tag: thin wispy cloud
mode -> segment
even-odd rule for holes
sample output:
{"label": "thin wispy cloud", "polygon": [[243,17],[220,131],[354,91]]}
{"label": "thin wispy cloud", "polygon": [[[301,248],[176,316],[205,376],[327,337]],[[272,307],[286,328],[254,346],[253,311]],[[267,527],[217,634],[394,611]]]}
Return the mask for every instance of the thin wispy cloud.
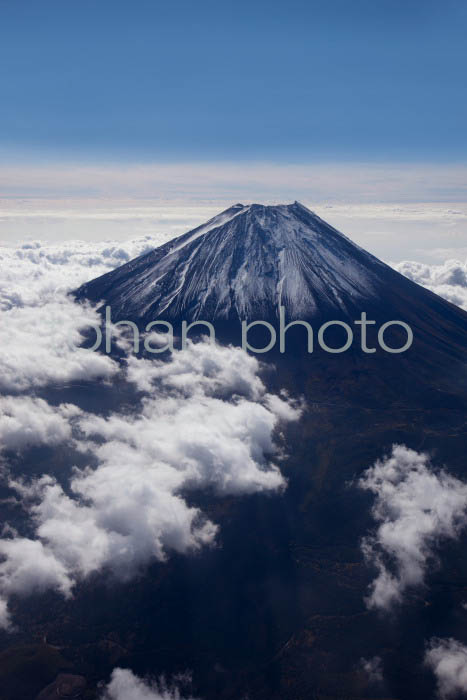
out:
{"label": "thin wispy cloud", "polygon": [[382,683],[384,677],[383,670],[383,665],[381,657],[377,656],[374,656],[368,659],[364,658],[360,659],[360,665],[366,676],[369,684],[374,685]]}

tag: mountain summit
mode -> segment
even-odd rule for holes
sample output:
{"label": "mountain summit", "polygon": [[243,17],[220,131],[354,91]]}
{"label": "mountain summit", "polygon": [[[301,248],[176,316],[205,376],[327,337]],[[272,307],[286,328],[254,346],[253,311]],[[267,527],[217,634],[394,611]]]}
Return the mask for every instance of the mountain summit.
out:
{"label": "mountain summit", "polygon": [[113,318],[178,318],[212,320],[239,318],[265,318],[277,316],[278,308],[281,304],[290,318],[311,318],[317,315],[342,314],[375,302],[381,290],[381,278],[401,276],[360,248],[301,204],[296,202],[289,205],[268,206],[236,204],[213,218],[205,224],[128,263],[120,268],[86,284],[80,289],[78,295],[96,302],[103,300],[112,306]]}
{"label": "mountain summit", "polygon": [[340,319],[352,323],[364,312],[381,324],[391,320],[399,320],[409,324],[415,333],[415,346],[424,354],[433,350],[464,359],[467,342],[467,314],[456,307],[406,278],[355,244],[300,203],[273,206],[236,204],[195,229],[82,286],[76,293],[76,298],[111,305],[112,320],[132,320],[143,323],[154,320],[185,321],[203,320],[225,325],[238,320],[277,320],[282,305],[287,320],[327,321]]}

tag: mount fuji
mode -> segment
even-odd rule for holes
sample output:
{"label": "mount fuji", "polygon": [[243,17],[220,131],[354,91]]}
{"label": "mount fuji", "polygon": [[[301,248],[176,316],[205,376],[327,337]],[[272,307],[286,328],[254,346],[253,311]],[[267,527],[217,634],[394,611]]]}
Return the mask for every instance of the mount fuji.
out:
{"label": "mount fuji", "polygon": [[[426,700],[436,697],[435,681],[422,662],[428,639],[454,639],[467,645],[465,611],[467,592],[467,527],[458,540],[443,537],[445,514],[463,495],[453,477],[467,484],[467,313],[407,279],[365,251],[299,203],[278,206],[234,205],[203,225],[85,285],[74,293],[78,300],[111,306],[112,320],[133,320],[139,329],[152,320],[213,322],[220,344],[231,343],[241,320],[262,320],[278,327],[283,306],[287,320],[305,320],[314,328],[323,321],[341,320],[353,327],[363,311],[376,323],[368,331],[368,346],[376,346],[375,329],[395,318],[412,326],[414,341],[408,352],[364,354],[357,346],[341,354],[308,352],[304,328],[299,324],[287,331],[287,352],[272,351],[255,364],[266,402],[280,396],[301,409],[299,420],[277,422],[277,461],[286,485],[279,493],[218,496],[210,486],[179,487],[175,493],[219,525],[219,545],[154,563],[129,582],[101,583],[98,577],[78,581],[72,604],[51,596],[23,607],[24,635],[14,631],[15,649],[0,653],[0,677],[9,659],[17,659],[22,678],[33,676],[37,657],[87,678],[93,686],[116,666],[133,669],[138,676],[176,678],[188,668],[195,684],[189,695],[211,700],[344,700]],[[223,455],[231,448],[220,425],[241,442],[269,444],[255,417],[264,404],[249,407],[239,388],[244,364],[226,363],[225,375],[239,378],[229,382],[221,399],[229,403],[227,412],[217,398],[210,414],[204,410],[204,392],[185,393],[201,370],[211,388],[215,383],[209,347],[198,365],[180,353],[130,358],[117,346],[113,357],[124,369],[112,382],[82,381],[47,387],[38,396],[56,407],[78,406],[90,427],[105,426],[96,459],[122,466],[124,497],[115,511],[113,488],[102,494],[102,517],[119,536],[127,512],[144,547],[151,546],[137,511],[129,507],[135,489],[140,503],[151,503],[155,492],[134,482],[131,469],[160,473],[165,489],[166,455],[179,471],[196,475],[198,454],[210,471],[221,473],[224,463],[204,437],[205,426],[191,421],[199,409]],[[32,451],[24,473],[30,476],[46,471],[62,481],[68,463],[73,473],[93,469],[85,432],[78,452],[75,444]],[[410,586],[389,614],[367,606],[369,587],[384,574],[389,582],[410,580],[427,559],[424,585]],[[358,486],[372,464],[381,477],[380,496]],[[401,469],[383,470],[395,445],[407,447]],[[138,390],[128,374],[137,364],[154,393]],[[163,377],[173,359],[176,364],[174,389],[163,382],[151,385],[152,377]],[[119,431],[134,437],[135,462],[117,439]],[[6,695],[3,682],[0,700],[34,699],[13,689]],[[368,561],[365,543],[384,543]],[[56,681],[35,698],[41,700],[58,691]],[[91,510],[89,492],[82,495],[84,518]],[[244,468],[244,452],[235,448],[231,457]],[[231,410],[243,412],[245,424],[233,422]],[[173,421],[174,411],[182,410],[183,424]],[[432,472],[419,466],[433,456]],[[103,696],[97,691],[79,695],[91,699]],[[407,461],[407,454],[418,455],[416,463]],[[168,688],[163,697],[180,697]],[[133,425],[145,436],[141,445]],[[16,496],[10,508],[20,511]]]}
{"label": "mount fuji", "polygon": [[274,206],[236,204],[197,228],[80,287],[75,294],[78,299],[110,305],[113,320],[133,320],[140,324],[157,319],[172,321],[212,321],[224,328],[232,327],[234,320],[277,320],[280,306],[284,308],[286,319],[316,321],[342,320],[353,323],[364,311],[379,324],[392,320],[404,321],[413,329],[415,351],[424,359],[438,354],[436,363],[448,366],[454,358],[465,360],[467,341],[467,313],[411,281],[358,246],[299,202]]}
{"label": "mount fuji", "polygon": [[183,318],[213,320],[233,318],[271,317],[281,304],[292,317],[309,317],[324,309],[342,311],[376,297],[379,277],[385,272],[385,266],[367,253],[360,249],[302,205],[296,202],[290,205],[272,206],[236,204],[201,226],[112,272],[83,286],[80,294],[96,301],[103,298],[111,305],[116,316]]}

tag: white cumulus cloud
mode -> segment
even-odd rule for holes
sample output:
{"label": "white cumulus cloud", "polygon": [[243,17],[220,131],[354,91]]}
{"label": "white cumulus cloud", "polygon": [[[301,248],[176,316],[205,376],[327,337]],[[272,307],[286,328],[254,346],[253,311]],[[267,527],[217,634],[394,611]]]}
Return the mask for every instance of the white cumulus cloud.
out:
{"label": "white cumulus cloud", "polygon": [[139,359],[131,354],[128,359],[128,380],[132,382],[142,391],[151,391],[156,383],[160,383],[163,387],[175,389],[185,395],[192,395],[200,390],[204,393],[228,396],[233,393],[245,395],[252,399],[258,399],[264,392],[264,387],[258,375],[259,365],[257,359],[238,348],[231,347],[227,349],[217,344],[203,342],[194,344],[188,341],[185,351],[173,352],[170,363]]}
{"label": "white cumulus cloud", "polygon": [[26,595],[35,591],[42,592],[48,589],[58,590],[68,598],[70,593],[72,582],[64,565],[39,541],[16,536],[12,539],[0,539],[0,556],[2,560],[0,564],[0,626],[9,629],[11,625],[10,615],[8,610],[7,599],[10,594]]}
{"label": "white cumulus cloud", "polygon": [[376,496],[372,514],[378,524],[375,533],[366,537],[361,544],[366,560],[377,568],[378,574],[372,584],[367,603],[370,608],[387,610],[396,603],[402,601],[404,592],[409,588],[423,584],[428,563],[433,560],[438,542],[444,538],[457,538],[467,521],[467,485],[445,471],[433,469],[428,456],[410,449],[403,445],[395,445],[389,456],[377,462],[365,472],[359,482],[360,488],[370,491]]}
{"label": "white cumulus cloud", "polygon": [[450,259],[442,264],[435,264],[431,265],[412,261],[404,261],[394,266],[399,272],[415,282],[425,287],[454,304],[458,305],[465,310],[467,310],[467,261],[464,262],[457,260]]}
{"label": "white cumulus cloud", "polygon": [[194,700],[192,697],[182,696],[180,690],[175,686],[170,686],[162,679],[158,681],[145,680],[138,677],[130,669],[115,668],[112,673],[111,678],[99,700]]}
{"label": "white cumulus cloud", "polygon": [[71,437],[71,430],[70,419],[80,413],[76,406],[69,404],[63,404],[57,407],[52,407],[43,399],[24,396],[2,396],[0,400],[0,449],[15,450],[39,444],[46,444],[51,445],[58,444]]}
{"label": "white cumulus cloud", "polygon": [[155,242],[150,236],[124,243],[105,242],[97,244],[74,241],[63,244],[44,244],[39,241],[25,243],[15,248],[0,247],[0,388],[4,391],[22,391],[50,384],[76,380],[109,379],[117,372],[117,365],[107,356],[80,348],[84,331],[99,322],[99,315],[89,306],[74,303],[68,293],[87,280],[100,275],[153,248]]}
{"label": "white cumulus cloud", "polygon": [[453,697],[463,696],[467,695],[467,647],[459,642],[452,638],[443,639],[437,638],[433,638],[430,642],[425,655],[425,663],[434,673],[437,681],[438,695],[443,700]]}
{"label": "white cumulus cloud", "polygon": [[[72,470],[66,489],[51,476],[45,475],[33,481],[11,476],[8,484],[21,498],[35,532],[31,539],[20,538],[13,532],[0,541],[3,560],[0,581],[0,595],[4,601],[13,593],[25,594],[30,589],[20,583],[24,578],[43,581],[43,585],[68,594],[78,580],[105,568],[121,579],[130,579],[152,560],[164,561],[171,551],[190,553],[215,542],[218,527],[186,499],[200,490],[209,490],[215,496],[278,492],[285,488],[286,482],[274,460],[280,453],[274,440],[275,429],[281,421],[298,420],[302,408],[287,397],[269,396],[258,375],[259,362],[240,349],[215,347],[205,343],[188,343],[186,350],[176,351],[164,362],[130,358],[128,379],[143,388],[145,394],[137,411],[118,410],[105,417],[81,411],[69,404],[53,408],[41,400],[10,396],[5,404],[15,420],[6,425],[5,434],[12,446],[21,447],[29,434],[29,442],[45,441],[50,434],[56,442],[73,439],[73,445],[90,458],[91,467]],[[43,559],[48,561],[49,579],[43,576]]]}

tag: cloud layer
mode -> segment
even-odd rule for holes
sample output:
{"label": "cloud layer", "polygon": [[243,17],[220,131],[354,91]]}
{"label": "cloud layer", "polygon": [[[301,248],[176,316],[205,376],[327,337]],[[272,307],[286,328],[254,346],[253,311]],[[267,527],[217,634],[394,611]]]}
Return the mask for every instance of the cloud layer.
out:
{"label": "cloud layer", "polygon": [[124,167],[117,165],[63,163],[51,163],[48,167],[31,163],[16,165],[5,163],[0,169],[0,189],[7,197],[51,197],[66,198],[80,196],[85,192],[90,197],[153,198],[156,192],[162,202],[182,201],[191,205],[200,201],[225,200],[232,203],[233,192],[237,200],[259,201],[292,196],[306,200],[312,192],[316,201],[388,203],[399,202],[463,202],[467,168],[460,164],[421,164],[327,162],[302,164],[263,162],[220,162],[126,163]]}
{"label": "cloud layer", "polygon": [[437,543],[444,538],[456,539],[467,522],[467,485],[444,471],[437,471],[431,466],[429,458],[426,454],[416,452],[402,445],[395,445],[390,456],[378,461],[366,471],[359,481],[359,487],[375,494],[375,502],[372,510],[373,516],[378,523],[377,531],[363,540],[362,547],[366,560],[378,569],[378,575],[372,584],[367,603],[370,608],[388,610],[396,603],[401,602],[407,589],[423,584],[428,564],[435,557]]}
{"label": "cloud layer", "polygon": [[410,261],[404,261],[395,266],[398,271],[419,284],[429,289],[435,293],[467,311],[467,261],[463,262],[451,259],[440,265],[431,265]]}
{"label": "cloud layer", "polygon": [[[284,177],[275,192],[263,186],[262,172],[258,169],[259,187],[256,191],[252,184],[244,190],[226,188],[218,197],[212,189],[203,196],[192,198],[186,189],[173,198],[154,198],[154,192],[161,192],[161,186],[153,186],[145,199],[140,191],[131,197],[116,194],[93,197],[74,196],[59,199],[35,198],[0,199],[0,239],[16,248],[17,242],[31,238],[58,242],[47,246],[68,254],[76,248],[89,249],[91,261],[93,247],[98,258],[101,250],[114,248],[116,256],[119,251],[128,252],[130,230],[137,241],[147,241],[156,246],[201,224],[236,202],[259,202],[275,204],[299,200],[336,228],[342,231],[358,244],[386,261],[419,260],[427,262],[467,257],[465,229],[467,218],[467,206],[461,197],[456,200],[454,195],[443,202],[438,191],[433,199],[427,198],[428,190],[420,188],[414,196],[404,200],[407,193],[394,190],[391,199],[371,195],[370,183],[362,184],[366,195],[344,191],[344,186],[355,182],[352,172],[341,170],[338,177],[337,168],[328,177],[328,186],[319,191],[314,183],[307,185],[306,167],[302,173],[303,186],[290,184],[288,192],[284,190]],[[376,168],[380,182],[388,183],[388,169]],[[124,172],[125,182],[129,183],[129,172]],[[313,173],[309,170],[308,181],[313,182]],[[108,239],[107,244],[95,243]],[[319,172],[326,178],[325,169]],[[46,252],[42,243],[42,255]]]}

